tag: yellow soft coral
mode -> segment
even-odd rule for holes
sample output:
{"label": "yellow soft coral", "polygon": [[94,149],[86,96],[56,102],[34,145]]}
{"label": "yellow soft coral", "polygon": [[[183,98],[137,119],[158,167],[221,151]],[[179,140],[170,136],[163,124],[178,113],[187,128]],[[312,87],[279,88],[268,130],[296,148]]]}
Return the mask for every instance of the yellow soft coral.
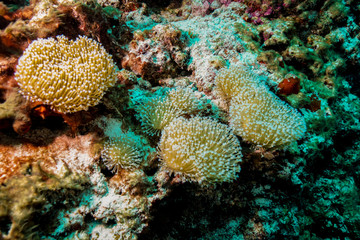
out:
{"label": "yellow soft coral", "polygon": [[229,106],[230,125],[234,130],[235,133],[247,141],[268,148],[278,148],[283,147],[303,137],[306,130],[306,126],[305,121],[301,114],[289,105],[281,100],[273,93],[269,89],[260,77],[253,73],[249,67],[233,65],[227,69],[223,69],[218,75],[216,79],[216,89],[221,98],[227,102]]}
{"label": "yellow soft coral", "polygon": [[129,170],[139,168],[142,161],[142,155],[137,145],[136,140],[129,135],[124,134],[118,137],[109,139],[105,144],[101,155],[105,164],[108,168],[114,172],[118,172],[121,169],[125,169]]}
{"label": "yellow soft coral", "polygon": [[235,133],[239,135],[245,140],[267,148],[280,147],[286,146],[292,142],[302,138],[306,130],[306,126],[305,121],[301,114],[289,105],[281,100],[273,93],[268,90],[265,86],[261,87],[243,87],[233,99],[230,104],[229,114],[230,116],[230,126],[234,129]]}
{"label": "yellow soft coral", "polygon": [[164,128],[175,118],[181,116],[182,112],[178,109],[174,107],[171,103],[162,97],[153,97],[148,99],[135,108],[138,113],[138,116],[140,119],[143,128],[146,133],[152,136],[159,135]]}
{"label": "yellow soft coral", "polygon": [[143,128],[149,135],[159,135],[162,130],[175,118],[185,114],[192,114],[198,109],[200,102],[196,97],[194,93],[191,89],[185,88],[176,88],[167,92],[167,94],[163,97],[156,97],[150,98],[145,101],[136,107],[137,112]]}
{"label": "yellow soft coral", "polygon": [[241,88],[246,86],[259,84],[259,82],[256,78],[258,77],[247,67],[243,66],[232,65],[228,68],[221,69],[215,79],[216,89],[217,94],[228,103],[230,102],[233,97],[237,95]]}
{"label": "yellow soft coral", "polygon": [[241,147],[237,138],[226,125],[219,123],[212,119],[196,117],[187,119],[181,117],[172,121],[163,131],[159,145],[160,152],[160,156],[166,169],[180,174],[191,180],[199,182],[211,183],[231,181],[235,179],[240,169],[239,163],[241,162]]}
{"label": "yellow soft coral", "polygon": [[58,36],[57,38],[39,39],[31,43],[19,60],[16,70],[15,77],[21,89],[21,93],[30,100],[34,102],[38,101],[51,106],[54,110],[64,113],[68,113],[86,110],[91,106],[95,106],[101,99],[108,88],[114,85],[116,81],[116,68],[111,56],[100,44],[93,40],[82,35],[74,41],[70,40],[63,36]]}

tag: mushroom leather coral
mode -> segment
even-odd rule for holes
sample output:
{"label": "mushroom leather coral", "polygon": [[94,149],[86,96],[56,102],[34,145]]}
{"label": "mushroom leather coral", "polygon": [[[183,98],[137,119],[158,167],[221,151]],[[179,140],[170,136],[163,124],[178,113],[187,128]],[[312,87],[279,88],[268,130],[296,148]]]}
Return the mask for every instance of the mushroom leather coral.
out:
{"label": "mushroom leather coral", "polygon": [[159,145],[160,152],[160,156],[166,169],[180,174],[186,178],[194,181],[212,184],[218,182],[228,182],[237,178],[237,172],[241,171],[239,165],[242,157],[240,144],[238,139],[226,125],[219,123],[212,119],[197,117],[186,119],[181,117],[172,121],[163,131]]}
{"label": "mushroom leather coral", "polygon": [[104,148],[101,154],[105,164],[109,169],[116,173],[121,169],[134,169],[139,168],[140,164],[142,160],[142,156],[136,145],[135,140],[125,134],[121,136],[116,138],[112,138],[104,144]]}
{"label": "mushroom leather coral", "polygon": [[234,96],[240,91],[242,87],[250,85],[254,85],[258,84],[257,76],[248,68],[244,66],[232,65],[228,68],[221,69],[217,76],[215,80],[217,93],[227,102],[229,103]]}
{"label": "mushroom leather coral", "polygon": [[273,93],[268,90],[264,85],[263,87],[244,87],[234,99],[232,100],[229,111],[230,119],[230,126],[234,129],[235,133],[239,135],[245,140],[262,146],[267,148],[280,147],[286,146],[292,142],[302,138],[306,130],[306,124],[302,115],[289,105],[281,100]]}
{"label": "mushroom leather coral", "polygon": [[146,100],[138,106],[137,106],[136,110],[138,113],[138,118],[140,119],[143,129],[150,135],[160,135],[161,131],[174,119],[184,114],[192,114],[198,109],[200,102],[195,96],[194,92],[190,89],[184,88],[176,88],[167,92],[167,94],[163,97],[153,97]]}
{"label": "mushroom leather coral", "polygon": [[221,97],[230,105],[229,109],[230,125],[234,130],[235,134],[240,136],[247,141],[261,146],[267,148],[281,148],[303,137],[306,131],[306,124],[302,115],[289,105],[281,100],[273,93],[269,89],[263,81],[255,74],[250,69],[243,66],[232,65],[227,69],[222,69],[216,79],[216,88]]}
{"label": "mushroom leather coral", "polygon": [[115,84],[116,80],[116,68],[111,56],[100,44],[93,40],[82,35],[74,41],[70,40],[63,36],[58,36],[57,38],[39,39],[31,43],[19,60],[16,70],[15,78],[21,89],[21,93],[28,99],[34,102],[41,102],[45,104],[50,105],[52,109],[62,113],[70,113],[88,109],[88,107],[96,105],[101,99],[107,89]]}

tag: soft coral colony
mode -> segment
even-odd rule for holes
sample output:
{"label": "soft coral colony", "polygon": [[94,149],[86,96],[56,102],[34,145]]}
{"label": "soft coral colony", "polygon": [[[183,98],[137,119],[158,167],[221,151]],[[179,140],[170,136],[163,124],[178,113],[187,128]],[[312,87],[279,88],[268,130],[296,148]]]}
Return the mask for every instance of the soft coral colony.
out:
{"label": "soft coral colony", "polygon": [[[200,104],[193,91],[187,88],[177,88],[167,91],[163,97],[151,97],[136,107],[139,119],[144,128],[145,132],[162,136],[159,144],[160,154],[166,168],[197,181],[213,182],[234,180],[239,168],[240,156],[240,146],[228,127],[205,118],[193,117]],[[116,78],[116,67],[111,57],[100,44],[89,38],[81,36],[73,42],[62,35],[56,38],[39,39],[32,42],[19,60],[15,74],[15,79],[18,83],[22,94],[31,101],[46,104],[56,111],[64,113],[70,113],[85,110],[99,102],[107,89],[115,84]],[[233,65],[219,73],[216,82],[220,95],[231,104],[229,109],[230,125],[243,139],[266,148],[283,147],[302,137],[306,130],[305,122],[301,114],[285,103],[268,90],[265,84],[259,81],[251,71],[241,66]],[[136,150],[131,150],[130,138],[126,139],[125,135],[105,144],[103,154],[106,164],[111,169],[127,168],[136,163],[140,157]],[[190,118],[188,122],[178,117],[186,115]],[[225,172],[231,175],[226,177]]]}
{"label": "soft coral colony", "polygon": [[64,113],[70,113],[88,109],[88,107],[96,105],[101,99],[107,89],[115,84],[116,80],[116,68],[111,57],[99,43],[87,37],[81,36],[74,41],[70,40],[63,36],[58,36],[57,38],[39,39],[31,43],[24,52],[18,63],[15,74],[15,80],[18,82],[21,92],[25,97],[34,102],[41,102],[45,104],[50,105],[52,109]]}
{"label": "soft coral colony", "polygon": [[[0,102],[0,123],[6,123],[0,132],[0,196],[9,195],[0,199],[0,223],[11,227],[0,227],[0,239],[32,239],[35,235],[51,239],[65,238],[94,239],[164,239],[170,236],[180,239],[211,238],[265,239],[303,237],[332,237],[321,232],[311,233],[318,221],[321,228],[340,236],[360,236],[360,217],[351,214],[349,209],[359,208],[359,203],[350,201],[358,189],[356,176],[343,176],[357,161],[357,154],[350,150],[340,153],[336,141],[345,130],[350,132],[360,128],[355,116],[360,108],[360,101],[342,76],[345,65],[358,66],[360,56],[353,52],[360,48],[358,18],[353,16],[360,11],[349,7],[353,1],[313,1],[284,3],[280,1],[258,3],[253,1],[183,1],[180,5],[169,0],[163,3],[148,1],[36,1],[14,12],[0,3],[0,27],[6,26],[0,33],[0,41],[11,49],[0,48],[0,53],[5,55],[0,76],[0,89],[5,101]],[[184,218],[179,225],[170,223],[175,221],[166,210],[172,207],[181,209]],[[31,190],[22,203],[10,187],[17,185]],[[49,226],[38,228],[50,216],[56,216]],[[170,230],[158,230],[163,221],[172,226]],[[341,206],[342,215],[332,208],[333,203]],[[334,190],[331,182],[348,187]],[[12,126],[19,135],[6,132]],[[194,225],[194,236],[187,232]],[[219,220],[226,224],[213,227]],[[336,117],[341,119],[338,127],[335,123]],[[313,4],[320,12],[310,10]],[[344,10],[351,17],[346,17],[340,10]],[[292,11],[286,11],[290,5],[295,7]],[[311,194],[316,194],[314,203]],[[306,39],[309,30],[312,34]]]}

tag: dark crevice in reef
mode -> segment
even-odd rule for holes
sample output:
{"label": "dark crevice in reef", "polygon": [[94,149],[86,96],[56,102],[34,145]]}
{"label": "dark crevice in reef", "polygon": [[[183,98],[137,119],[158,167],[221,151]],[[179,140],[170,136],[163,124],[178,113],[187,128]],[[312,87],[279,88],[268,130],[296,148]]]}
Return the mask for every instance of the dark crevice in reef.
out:
{"label": "dark crevice in reef", "polygon": [[350,149],[353,148],[354,144],[360,137],[360,131],[351,131],[343,129],[340,129],[336,134],[333,139],[334,144],[334,148],[338,151],[336,152],[345,152],[345,151]]}
{"label": "dark crevice in reef", "polygon": [[144,169],[144,173],[148,176],[154,176],[158,170],[159,168],[159,164],[160,160],[158,159],[154,161],[157,161],[153,163],[155,164],[150,164],[150,165],[145,167]]}
{"label": "dark crevice in reef", "polygon": [[3,126],[8,124],[10,128],[0,129],[0,144],[7,146],[16,144],[17,143],[20,141],[21,141],[21,137],[11,128],[11,124],[8,122],[3,121],[5,120],[0,120],[0,125]]}
{"label": "dark crevice in reef", "polygon": [[347,74],[348,73],[345,77],[345,78],[349,83],[351,86],[350,92],[358,97],[360,97],[360,74],[358,70],[360,66],[354,65],[352,66],[348,66],[348,68],[346,70]]}
{"label": "dark crevice in reef", "polygon": [[113,171],[109,170],[109,168],[105,166],[104,161],[101,157],[100,159],[100,163],[101,173],[108,179],[112,178],[115,174]]}
{"label": "dark crevice in reef", "polygon": [[8,26],[10,22],[6,20],[5,19],[3,16],[0,16],[0,29],[4,29]]}
{"label": "dark crevice in reef", "polygon": [[152,220],[150,220],[149,225],[139,236],[139,240],[188,239],[188,240],[201,238],[204,232],[224,226],[231,216],[239,215],[240,207],[228,208],[224,208],[220,205],[214,204],[215,200],[211,194],[208,195],[194,194],[194,190],[191,188],[198,187],[186,182],[185,184],[177,186],[172,189],[170,194],[160,201],[155,202],[152,208]]}
{"label": "dark crevice in reef", "polygon": [[177,8],[181,7],[182,3],[182,1],[180,0],[143,0],[142,2],[146,3],[150,8],[165,8],[169,7],[173,8]]}
{"label": "dark crevice in reef", "polygon": [[9,7],[14,8],[12,9],[17,9],[21,7],[28,6],[29,4],[29,0],[2,0],[3,3]]}
{"label": "dark crevice in reef", "polygon": [[9,231],[11,227],[12,222],[10,216],[4,216],[0,218],[0,232],[3,233],[7,234]]}
{"label": "dark crevice in reef", "polygon": [[40,117],[34,117],[32,123],[33,123],[32,126],[34,129],[37,128],[42,128],[44,127],[49,129],[53,131],[66,128],[67,126],[64,122],[62,117],[58,116],[50,116],[44,119],[43,119]]}
{"label": "dark crevice in reef", "polygon": [[[154,202],[153,208],[152,219],[149,223],[149,227],[139,236],[139,240],[165,239],[170,235],[180,233],[179,229],[183,230],[181,235],[184,239],[188,239],[192,236],[198,236],[199,232],[196,233],[196,229],[190,230],[189,226],[183,226],[184,212],[191,203],[190,198],[187,194],[184,186],[180,186],[172,190],[172,191],[166,198],[161,201]],[[166,229],[163,227],[166,226]]]}
{"label": "dark crevice in reef", "polygon": [[1,90],[0,88],[0,104],[5,102],[6,100],[5,96],[6,92],[5,90]]}

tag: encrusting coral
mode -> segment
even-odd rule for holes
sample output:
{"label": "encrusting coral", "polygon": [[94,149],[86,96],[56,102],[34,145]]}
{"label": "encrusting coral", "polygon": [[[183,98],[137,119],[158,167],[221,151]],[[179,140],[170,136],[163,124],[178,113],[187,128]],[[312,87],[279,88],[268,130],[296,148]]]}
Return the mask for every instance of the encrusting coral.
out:
{"label": "encrusting coral", "polygon": [[112,58],[100,44],[93,40],[82,35],[74,41],[70,40],[63,36],[57,36],[57,38],[39,39],[31,43],[20,59],[16,69],[15,78],[21,88],[21,92],[25,97],[34,102],[38,101],[51,106],[51,108],[59,112],[66,113],[79,112],[77,111],[86,110],[91,106],[95,106],[101,99],[107,89],[115,84],[116,80],[116,68]]}
{"label": "encrusting coral", "polygon": [[[1,231],[5,233],[4,229],[9,228],[7,235],[1,237],[4,239],[40,239],[36,237],[42,233],[42,231],[48,227],[39,227],[49,223],[49,219],[54,216],[54,209],[59,210],[79,202],[78,194],[82,192],[89,181],[86,177],[70,172],[62,176],[52,174],[43,169],[40,164],[34,163],[32,164],[26,164],[22,170],[23,173],[9,179],[0,186],[0,206]],[[53,201],[55,195],[60,200],[56,203]],[[27,168],[31,170],[31,174],[25,172]],[[61,202],[67,202],[66,206]]]}
{"label": "encrusting coral", "polygon": [[172,172],[179,173],[185,177],[198,182],[212,183],[221,182],[228,182],[236,179],[237,173],[241,170],[239,165],[242,156],[240,143],[236,137],[226,125],[219,123],[214,120],[206,118],[195,117],[187,120],[187,119],[180,117],[171,122],[163,131],[161,139],[159,144],[160,156],[163,162],[164,167]]}
{"label": "encrusting coral", "polygon": [[0,122],[2,123],[0,129],[5,128],[7,124],[5,124],[6,120],[11,120],[14,131],[20,134],[22,134],[28,131],[30,127],[31,123],[30,118],[27,113],[27,106],[23,103],[25,102],[20,93],[18,93],[15,89],[14,91],[10,91],[5,102],[4,103],[0,103]]}
{"label": "encrusting coral", "polygon": [[130,69],[137,74],[141,75],[143,78],[152,82],[156,82],[160,78],[168,76],[177,76],[186,65],[188,59],[187,50],[184,46],[187,41],[186,35],[185,35],[176,27],[171,24],[164,25],[158,24],[151,29],[141,30],[139,29],[134,32],[134,37],[129,45],[128,52],[122,60],[122,67],[126,69]]}

